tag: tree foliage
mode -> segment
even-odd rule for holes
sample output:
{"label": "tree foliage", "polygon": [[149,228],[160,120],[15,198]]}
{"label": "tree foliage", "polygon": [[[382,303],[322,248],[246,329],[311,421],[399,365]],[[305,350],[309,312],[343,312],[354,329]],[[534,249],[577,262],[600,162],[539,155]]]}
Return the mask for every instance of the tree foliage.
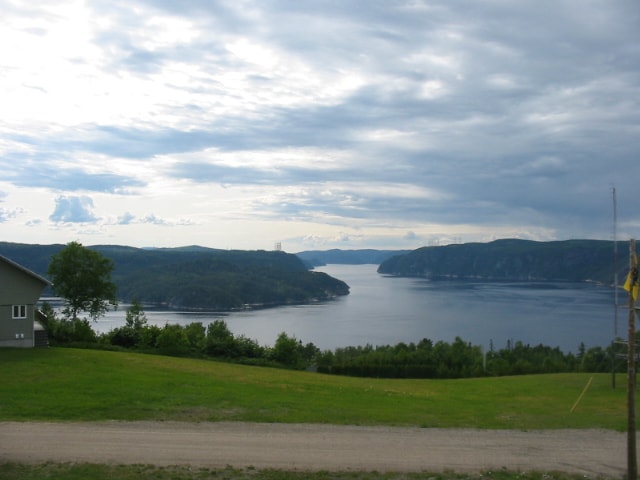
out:
{"label": "tree foliage", "polygon": [[[621,346],[587,348],[581,343],[578,355],[563,352],[559,349],[541,345],[532,346],[519,341],[507,343],[504,349],[485,351],[457,336],[452,343],[423,339],[417,343],[373,346],[352,346],[322,351],[312,343],[305,344],[300,340],[283,332],[278,335],[273,347],[260,346],[258,342],[243,335],[234,336],[224,320],[219,319],[205,326],[200,322],[185,325],[167,324],[162,327],[148,324],[141,306],[136,302],[127,312],[126,324],[107,333],[96,336],[87,320],[60,321],[53,310],[45,304],[47,327],[54,344],[76,344],[102,346],[115,346],[142,352],[203,358],[213,358],[242,363],[314,370],[323,373],[367,377],[392,378],[459,378],[569,372],[612,372],[611,353],[620,353],[625,349]],[[619,361],[615,366],[617,372],[624,372],[626,363]]]}
{"label": "tree foliage", "polygon": [[[209,310],[223,311],[291,304],[301,304],[326,300],[349,293],[349,285],[322,272],[311,271],[297,255],[279,251],[267,251],[223,250],[196,246],[173,248],[146,249],[114,245],[90,246],[91,251],[97,252],[112,262],[111,279],[117,287],[118,301],[129,303],[135,299],[146,304],[154,304],[176,309]],[[41,275],[46,275],[51,259],[67,249],[70,245],[34,245],[0,242],[0,253]]]}
{"label": "tree foliage", "polygon": [[65,307],[63,311],[67,318],[73,321],[77,320],[80,312],[86,312],[94,321],[108,311],[109,307],[117,305],[116,294],[116,286],[111,280],[111,274],[114,268],[113,262],[97,252],[86,248],[77,242],[70,242],[64,249],[52,256],[48,269],[48,274],[53,283],[53,291],[65,300]]}
{"label": "tree foliage", "polygon": [[[583,282],[581,281],[598,281],[606,284],[612,282],[611,257],[613,243],[608,241],[590,240],[572,240],[545,242],[515,239],[501,239],[486,243],[470,243],[423,247],[402,255],[393,256],[380,264],[377,272],[401,276],[413,276],[435,278],[445,278],[525,281],[538,280]],[[620,265],[629,264],[623,248],[620,248]],[[624,272],[624,267],[617,273],[621,276]]]}
{"label": "tree foliage", "polygon": [[[513,344],[509,341],[504,349],[485,351],[480,347],[464,341],[457,336],[453,343],[440,341],[434,344],[430,339],[423,339],[418,343],[386,345],[374,347],[370,345],[354,347],[339,348],[334,351],[325,351],[315,357],[319,372],[356,376],[398,378],[459,378],[569,372],[611,372],[612,348],[593,347],[587,350],[583,345],[578,356],[571,353],[563,353],[560,349],[542,345],[531,346],[518,341]],[[616,364],[617,371],[624,372],[624,362]]]}
{"label": "tree foliage", "polygon": [[277,262],[272,265],[241,264],[204,256],[199,260],[160,266],[151,266],[126,276],[122,283],[122,296],[138,298],[149,303],[162,304],[171,308],[210,309],[222,311],[255,307],[262,307],[289,304],[297,304],[329,299],[337,295],[346,295],[349,290],[345,283],[321,272],[311,272],[303,269],[287,270]]}
{"label": "tree foliage", "polygon": [[295,337],[290,337],[285,332],[281,332],[278,336],[271,353],[272,359],[281,364],[291,366],[299,366],[302,362],[302,357],[299,343]]}
{"label": "tree foliage", "polygon": [[41,309],[45,319],[43,323],[48,332],[48,339],[52,345],[60,345],[77,344],[90,345],[98,342],[98,337],[92,328],[90,322],[86,319],[78,319],[60,318],[53,307],[49,304],[45,302]]}
{"label": "tree foliage", "polygon": [[[416,343],[373,346],[369,344],[322,351],[312,343],[303,344],[301,340],[284,332],[280,333],[272,347],[265,347],[243,335],[235,336],[224,320],[219,319],[205,326],[200,322],[185,325],[167,324],[162,327],[149,325],[144,311],[137,301],[127,311],[125,324],[105,334],[95,335],[87,319],[71,321],[58,319],[54,310],[45,303],[43,310],[47,317],[46,326],[53,344],[76,344],[102,346],[114,346],[148,353],[218,359],[251,364],[315,370],[322,373],[367,377],[392,378],[459,378],[569,372],[612,372],[612,354],[622,354],[625,346],[616,344],[605,349],[598,347],[587,348],[581,343],[577,355],[562,352],[559,348],[508,341],[505,348],[494,350],[492,341],[489,352],[458,337],[451,343],[443,341],[434,342],[426,338]],[[625,372],[625,362],[619,361],[614,365],[617,372]]]}
{"label": "tree foliage", "polygon": [[124,326],[114,329],[111,333],[111,343],[123,347],[130,348],[143,345],[143,338],[146,326],[148,322],[146,315],[141,304],[135,299],[131,306],[127,309]]}

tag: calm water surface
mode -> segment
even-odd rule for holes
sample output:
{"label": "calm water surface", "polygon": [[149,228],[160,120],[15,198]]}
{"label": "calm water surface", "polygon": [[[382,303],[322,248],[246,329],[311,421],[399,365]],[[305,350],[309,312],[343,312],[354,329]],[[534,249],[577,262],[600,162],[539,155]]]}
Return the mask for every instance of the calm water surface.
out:
{"label": "calm water surface", "polygon": [[[222,318],[235,335],[245,335],[263,345],[272,345],[280,332],[293,335],[304,343],[312,342],[321,349],[370,344],[376,345],[417,342],[424,338],[452,342],[457,335],[466,341],[488,348],[491,342],[497,349],[505,347],[508,341],[521,341],[533,345],[559,346],[564,352],[576,352],[581,341],[588,347],[608,345],[614,336],[614,294],[612,289],[591,284],[446,281],[390,277],[377,274],[377,265],[330,265],[316,269],[345,281],[351,288],[351,294],[323,304],[280,307],[270,309],[226,314],[216,313],[188,313],[146,310],[149,323],[163,326],[166,322],[184,324],[201,321],[205,325]],[[96,331],[106,332],[124,323],[126,305],[111,313],[94,324]],[[626,313],[621,309],[618,316],[618,335],[626,337]]]}

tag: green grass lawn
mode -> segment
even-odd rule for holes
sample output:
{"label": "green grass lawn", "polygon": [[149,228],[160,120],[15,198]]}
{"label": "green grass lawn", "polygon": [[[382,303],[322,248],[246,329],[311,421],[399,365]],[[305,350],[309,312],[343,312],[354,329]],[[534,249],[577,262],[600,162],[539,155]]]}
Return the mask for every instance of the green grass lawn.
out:
{"label": "green grass lawn", "polygon": [[573,475],[555,472],[510,472],[502,470],[495,472],[484,472],[476,474],[460,474],[453,472],[420,472],[416,473],[380,472],[312,472],[245,469],[236,469],[229,467],[223,469],[191,468],[183,466],[159,467],[144,465],[47,464],[34,466],[28,465],[5,464],[0,466],[0,477],[4,480],[134,480],[422,480],[566,480],[585,480],[584,476],[577,474]]}
{"label": "green grass lawn", "polygon": [[395,380],[341,377],[260,367],[243,366],[219,362],[128,353],[58,348],[44,349],[0,349],[0,420],[39,421],[163,420],[186,421],[239,421],[435,427],[459,427],[509,429],[602,428],[623,431],[626,427],[626,399],[625,380],[620,376],[618,389],[612,389],[610,374],[593,375],[593,384],[572,413],[571,409],[590,379],[590,374],[563,374],[453,380]]}

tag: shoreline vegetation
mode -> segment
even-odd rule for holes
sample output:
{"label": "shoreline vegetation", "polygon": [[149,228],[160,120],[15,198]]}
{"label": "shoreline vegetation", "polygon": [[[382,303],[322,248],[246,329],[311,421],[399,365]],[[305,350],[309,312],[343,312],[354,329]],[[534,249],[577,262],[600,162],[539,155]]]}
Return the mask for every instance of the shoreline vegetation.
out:
{"label": "shoreline vegetation", "polygon": [[[378,264],[378,274],[397,276],[430,278],[536,282],[554,281],[589,282],[607,285],[614,285],[614,274],[621,278],[625,275],[628,258],[623,242],[619,242],[618,272],[613,271],[614,242],[602,240],[575,240],[540,242],[515,239],[503,239],[485,243],[471,243],[424,247],[413,250],[337,250],[300,252],[223,250],[197,246],[147,249],[113,245],[88,246],[113,262],[115,268],[111,278],[118,288],[118,301],[126,303],[136,300],[144,304],[165,305],[172,309],[232,311],[239,309],[310,303],[349,294],[349,287],[344,281],[308,269],[328,263],[357,264],[369,263]],[[40,275],[45,275],[52,256],[63,249],[65,245],[37,245],[0,242],[0,253]]]}
{"label": "shoreline vegetation", "polygon": [[397,276],[431,278],[460,279],[469,279],[489,281],[505,281],[542,282],[547,281],[592,282],[604,285],[614,285],[614,273],[620,278],[627,272],[628,254],[624,248],[626,242],[618,242],[618,272],[614,272],[614,242],[602,240],[571,240],[542,242],[517,239],[501,239],[486,243],[470,243],[441,246],[422,247],[408,253],[391,257],[381,262],[377,273]]}
{"label": "shoreline vegetation", "polygon": [[[119,246],[93,246],[85,248],[99,253],[113,263],[114,267],[111,278],[117,289],[118,302],[128,303],[135,300],[144,304],[163,305],[170,309],[198,311],[204,310],[225,312],[242,310],[248,308],[267,308],[277,306],[306,304],[333,299],[337,297],[349,294],[349,285],[322,272],[310,271],[301,259],[295,255],[279,251],[249,251],[213,249],[193,246],[167,249],[147,249]],[[34,245],[0,242],[0,253],[40,275],[46,276],[50,260],[64,249],[65,245]]]}
{"label": "shoreline vegetation", "polygon": [[183,357],[214,359],[243,364],[275,367],[337,375],[380,378],[465,378],[553,373],[597,373],[612,372],[612,365],[618,374],[625,371],[626,364],[621,361],[612,364],[612,357],[623,353],[624,345],[614,342],[606,348],[598,346],[587,349],[583,343],[579,345],[577,354],[563,352],[559,347],[525,344],[520,341],[508,341],[504,348],[494,348],[492,343],[488,351],[457,336],[453,342],[435,341],[426,338],[416,342],[381,345],[348,346],[329,350],[321,350],[312,343],[307,343],[285,332],[280,333],[272,347],[264,346],[244,335],[234,335],[224,320],[216,320],[206,326],[199,321],[185,325],[167,324],[163,326],[149,325],[142,305],[135,301],[127,310],[125,324],[106,333],[96,333],[87,319],[69,319],[61,316],[46,302],[42,308],[51,345],[57,346],[78,346],[92,349],[115,350]]}

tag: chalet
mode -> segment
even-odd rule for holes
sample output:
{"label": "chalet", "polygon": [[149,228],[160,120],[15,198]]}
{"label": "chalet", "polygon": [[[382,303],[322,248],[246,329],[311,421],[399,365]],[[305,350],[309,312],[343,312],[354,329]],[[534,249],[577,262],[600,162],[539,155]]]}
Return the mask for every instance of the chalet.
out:
{"label": "chalet", "polygon": [[51,285],[49,281],[24,267],[1,255],[0,256],[0,347],[23,347],[46,346],[47,342],[46,332],[37,319],[40,313],[36,308],[36,304],[45,287]]}

